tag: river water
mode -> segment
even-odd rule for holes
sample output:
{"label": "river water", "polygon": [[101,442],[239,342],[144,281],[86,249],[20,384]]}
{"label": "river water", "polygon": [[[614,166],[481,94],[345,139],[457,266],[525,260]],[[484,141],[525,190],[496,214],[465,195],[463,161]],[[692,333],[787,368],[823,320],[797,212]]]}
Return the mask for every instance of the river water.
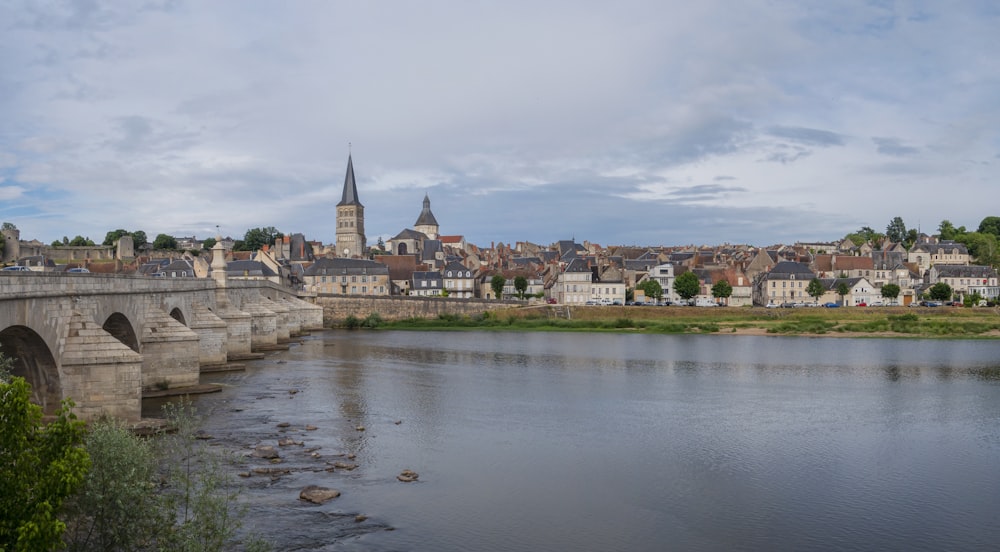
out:
{"label": "river water", "polygon": [[[1000,544],[1000,342],[728,336],[679,336],[567,333],[332,331],[315,334],[240,371],[201,378],[227,386],[223,392],[195,398],[210,445],[245,456],[255,446],[289,438],[303,444],[280,447],[280,465],[249,457],[233,471],[254,474],[236,478],[248,506],[248,528],[272,541],[279,550],[543,551],[778,550],[991,550]],[[312,484],[339,489],[342,496],[318,507],[298,500],[299,489]],[[418,481],[404,484],[395,478],[404,468],[418,472]],[[335,461],[358,464],[355,470],[324,471]],[[259,475],[252,468],[289,469],[287,474]],[[154,415],[157,404],[148,400],[143,408]]]}

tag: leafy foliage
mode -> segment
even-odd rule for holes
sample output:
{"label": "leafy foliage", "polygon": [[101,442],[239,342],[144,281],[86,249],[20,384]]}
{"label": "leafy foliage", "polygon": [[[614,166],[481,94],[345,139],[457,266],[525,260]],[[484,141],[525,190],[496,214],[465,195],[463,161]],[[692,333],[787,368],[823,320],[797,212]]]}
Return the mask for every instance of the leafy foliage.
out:
{"label": "leafy foliage", "polygon": [[107,233],[102,244],[106,246],[113,246],[122,236],[130,236],[133,240],[133,245],[137,248],[148,243],[145,232],[140,230],[132,232],[122,229],[116,229]]}
{"label": "leafy foliage", "polygon": [[518,294],[519,298],[523,299],[526,291],[528,287],[528,282],[526,277],[520,275],[515,277],[514,282],[514,287]]}
{"label": "leafy foliage", "polygon": [[886,237],[894,243],[901,243],[907,240],[907,230],[902,218],[897,216],[891,220],[886,229]]}
{"label": "leafy foliage", "polygon": [[977,230],[977,232],[985,234],[990,234],[1000,239],[1000,217],[996,216],[986,216],[981,222]]}
{"label": "leafy foliage", "polygon": [[844,297],[850,293],[850,288],[846,282],[841,282],[837,284],[836,289],[837,293],[841,296],[841,301],[843,301]]}
{"label": "leafy foliage", "polygon": [[[30,386],[24,378],[5,375],[0,378],[0,490],[0,550],[15,551],[51,550],[60,545],[66,523],[56,517],[64,501],[82,485],[90,465],[90,459],[83,447],[84,425],[70,412],[73,402],[65,399],[53,422],[43,424],[41,407],[30,402]],[[0,363],[9,369],[11,362],[0,355]]]}
{"label": "leafy foliage", "polygon": [[69,521],[66,536],[68,550],[72,552],[95,550],[113,551],[146,549],[157,541],[163,527],[171,526],[170,513],[159,507],[156,482],[157,460],[151,443],[134,435],[120,422],[102,420],[94,424],[86,440],[86,448],[93,465],[80,492],[68,502]]}
{"label": "leafy foliage", "polygon": [[928,289],[929,296],[932,300],[939,301],[946,301],[951,299],[953,291],[950,285],[944,282],[939,282],[931,286],[929,290]]}
{"label": "leafy foliage", "polygon": [[499,274],[492,276],[490,283],[491,289],[493,290],[494,294],[497,299],[502,299],[503,289],[506,283],[506,278]]}
{"label": "leafy foliage", "polygon": [[157,235],[152,244],[155,250],[177,250],[177,240],[172,236],[162,233]]}
{"label": "leafy foliage", "polygon": [[688,300],[697,295],[700,291],[701,284],[699,279],[694,273],[689,271],[680,275],[675,279],[673,287],[675,292],[684,300]]}
{"label": "leafy foliage", "polygon": [[891,283],[887,283],[882,286],[881,293],[882,297],[885,298],[894,300],[897,299],[901,290],[899,285]]}
{"label": "leafy foliage", "polygon": [[810,296],[814,298],[814,300],[818,300],[825,292],[824,286],[823,286],[821,281],[817,278],[813,278],[809,283],[806,289],[806,293]]}
{"label": "leafy foliage", "polygon": [[215,246],[217,242],[216,238],[210,237],[203,240],[202,245],[203,249],[207,249],[205,250],[211,249]]}
{"label": "leafy foliage", "polygon": [[661,284],[656,279],[648,279],[635,286],[639,289],[643,291],[646,297],[652,298],[658,300],[663,297],[663,290]]}
{"label": "leafy foliage", "polygon": [[283,233],[279,232],[274,226],[259,228],[253,228],[246,231],[243,240],[237,241],[234,250],[243,251],[256,251],[261,249],[265,245],[270,246],[274,244],[275,240],[284,236]]}
{"label": "leafy foliage", "polygon": [[727,298],[732,295],[733,289],[731,285],[727,280],[723,279],[715,283],[712,287],[712,293],[713,297],[718,298]]}
{"label": "leafy foliage", "polygon": [[68,245],[71,246],[81,247],[86,246],[93,246],[97,245],[88,237],[85,237],[78,235],[71,240]]}

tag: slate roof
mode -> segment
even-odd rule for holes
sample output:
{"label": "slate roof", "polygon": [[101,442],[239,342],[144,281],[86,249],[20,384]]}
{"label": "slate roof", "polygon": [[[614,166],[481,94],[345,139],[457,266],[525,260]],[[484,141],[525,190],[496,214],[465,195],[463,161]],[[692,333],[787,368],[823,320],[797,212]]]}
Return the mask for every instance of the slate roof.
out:
{"label": "slate roof", "polygon": [[564,270],[564,272],[593,272],[584,259],[578,257],[571,260]]}
{"label": "slate roof", "polygon": [[430,225],[437,226],[439,225],[431,211],[429,197],[426,193],[423,202],[423,208],[414,226]]}
{"label": "slate roof", "polygon": [[304,271],[304,276],[331,275],[354,274],[381,274],[388,275],[389,271],[386,265],[373,261],[365,259],[356,259],[339,257],[335,258],[328,258],[324,257],[319,259]]}
{"label": "slate roof", "polygon": [[436,260],[436,253],[443,252],[441,241],[437,240],[426,239],[423,243],[422,260]]}
{"label": "slate roof", "polygon": [[980,265],[944,265],[938,264],[931,268],[936,271],[938,277],[961,278],[974,278],[979,279],[995,277],[997,273],[992,267]]}
{"label": "slate roof", "polygon": [[810,280],[816,276],[809,268],[808,264],[790,261],[780,261],[769,272],[767,278],[770,280],[776,280],[805,279]]}
{"label": "slate roof", "polygon": [[273,277],[278,275],[272,269],[260,261],[246,260],[240,260],[236,261],[231,261],[227,264],[226,271],[227,275],[238,276],[252,276]]}
{"label": "slate roof", "polygon": [[339,206],[350,205],[364,206],[359,202],[354,172],[352,158],[349,153],[348,167],[346,172],[343,190],[342,199],[337,205]]}
{"label": "slate roof", "polygon": [[389,241],[402,240],[415,240],[420,241],[427,240],[428,236],[425,234],[412,229],[405,229],[403,230]]}

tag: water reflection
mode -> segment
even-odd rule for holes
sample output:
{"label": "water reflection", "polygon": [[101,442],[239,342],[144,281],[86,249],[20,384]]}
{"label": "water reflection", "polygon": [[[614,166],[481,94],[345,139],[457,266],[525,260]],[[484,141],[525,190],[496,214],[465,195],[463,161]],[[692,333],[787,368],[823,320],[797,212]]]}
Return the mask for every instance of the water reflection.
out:
{"label": "water reflection", "polygon": [[[393,550],[628,550],[973,549],[996,541],[1000,527],[993,513],[1000,488],[1000,388],[993,342],[814,339],[770,337],[388,332],[330,332],[249,366],[246,373],[216,376],[231,388],[199,399],[208,430],[224,446],[239,450],[280,437],[276,422],[319,426],[317,431],[293,431],[305,448],[320,447],[320,460],[289,450],[284,461],[294,472],[273,482],[249,478],[255,526],[270,534],[294,536],[278,548]],[[321,480],[343,491],[336,503],[308,508],[296,502],[297,489]],[[323,472],[324,461],[350,452],[361,466],[350,473]],[[418,484],[400,484],[394,476],[407,467],[421,473]],[[370,520],[356,524],[358,512]]]}

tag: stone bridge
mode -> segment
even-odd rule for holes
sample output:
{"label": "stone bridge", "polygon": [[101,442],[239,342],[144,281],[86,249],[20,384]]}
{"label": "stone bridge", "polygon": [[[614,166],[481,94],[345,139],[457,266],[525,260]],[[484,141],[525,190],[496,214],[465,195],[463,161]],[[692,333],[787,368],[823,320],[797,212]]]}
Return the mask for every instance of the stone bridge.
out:
{"label": "stone bridge", "polygon": [[83,419],[92,419],[103,414],[128,420],[140,419],[142,392],[197,385],[201,368],[250,357],[254,352],[271,348],[306,330],[322,328],[323,309],[297,297],[293,291],[266,281],[176,279],[94,274],[60,274],[0,271],[0,351],[15,359],[13,374],[25,377],[33,387],[33,399],[47,414],[55,411],[63,398],[72,398],[76,404],[75,412]]}

